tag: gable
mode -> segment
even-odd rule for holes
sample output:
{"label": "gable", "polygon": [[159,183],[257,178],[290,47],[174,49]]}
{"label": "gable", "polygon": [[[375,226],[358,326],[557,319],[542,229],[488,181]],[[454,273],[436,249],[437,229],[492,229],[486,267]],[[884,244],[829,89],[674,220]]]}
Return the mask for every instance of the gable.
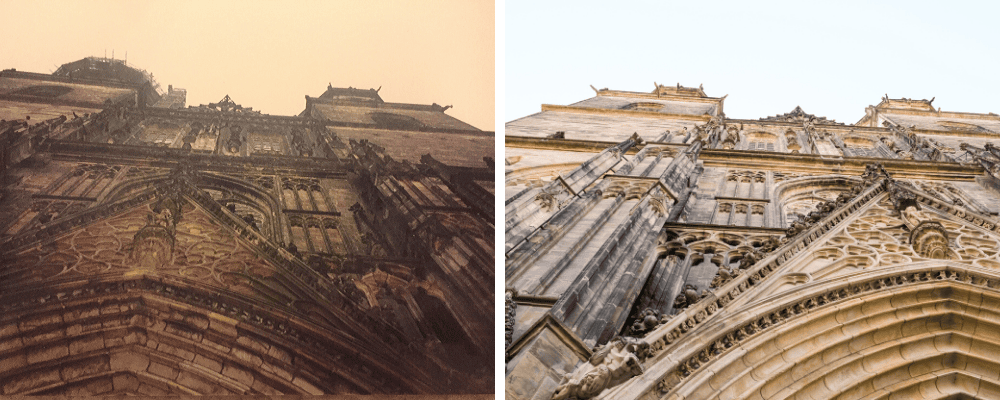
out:
{"label": "gable", "polygon": [[254,294],[250,281],[268,279],[276,274],[277,269],[259,256],[251,243],[234,235],[203,208],[188,201],[183,202],[180,218],[177,222],[172,245],[162,262],[152,267],[142,265],[139,260],[143,257],[139,232],[151,225],[150,218],[155,215],[156,200],[150,200],[111,218],[94,221],[14,254],[10,256],[10,282],[22,285],[54,279],[77,279],[95,275],[122,275],[149,274],[174,277],[247,295]]}

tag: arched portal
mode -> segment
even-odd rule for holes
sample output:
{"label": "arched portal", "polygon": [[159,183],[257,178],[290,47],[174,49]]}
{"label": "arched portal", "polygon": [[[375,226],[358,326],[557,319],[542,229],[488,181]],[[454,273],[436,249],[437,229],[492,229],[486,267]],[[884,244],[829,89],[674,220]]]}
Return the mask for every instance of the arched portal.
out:
{"label": "arched portal", "polygon": [[[691,399],[801,399],[1000,398],[1000,324],[1000,279],[991,271],[973,271],[955,263],[925,264],[900,270],[866,274],[839,285],[807,285],[799,290],[748,306],[746,311],[691,332],[698,340],[688,340],[691,349],[678,353],[679,365],[665,359],[655,363],[637,383],[645,386],[646,398]],[[613,398],[631,390],[626,386],[604,394],[603,398]]]}

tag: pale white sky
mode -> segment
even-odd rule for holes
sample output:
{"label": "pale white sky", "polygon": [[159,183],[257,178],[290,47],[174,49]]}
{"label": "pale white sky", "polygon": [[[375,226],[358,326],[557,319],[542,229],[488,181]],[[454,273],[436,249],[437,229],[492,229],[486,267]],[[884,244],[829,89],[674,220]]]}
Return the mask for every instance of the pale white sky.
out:
{"label": "pale white sky", "polygon": [[884,2],[862,1],[811,2],[681,1],[603,2],[587,1],[565,2],[508,1],[505,5],[505,77],[504,122],[538,112],[541,104],[569,104],[595,95],[591,87],[650,92],[654,81],[665,85],[703,86],[712,98],[726,95],[725,112],[731,118],[758,118],[788,112],[798,105],[808,112],[852,125],[864,115],[865,106],[877,104],[881,97],[925,99],[937,98],[933,104],[947,111],[1000,112],[1000,69],[1000,26],[997,21],[1000,10],[999,2]]}
{"label": "pale white sky", "polygon": [[238,103],[269,114],[294,116],[305,108],[305,95],[319,96],[331,82],[334,87],[379,88],[381,97],[388,102],[453,105],[446,113],[481,129],[494,130],[494,3],[459,0],[405,1],[187,1],[22,1],[0,0],[0,13],[5,16],[0,28],[0,69],[15,68],[22,71],[50,73],[61,64],[90,56],[124,57],[127,51],[129,64],[150,71],[165,91],[168,84],[188,90],[188,106],[220,101],[227,93]]}

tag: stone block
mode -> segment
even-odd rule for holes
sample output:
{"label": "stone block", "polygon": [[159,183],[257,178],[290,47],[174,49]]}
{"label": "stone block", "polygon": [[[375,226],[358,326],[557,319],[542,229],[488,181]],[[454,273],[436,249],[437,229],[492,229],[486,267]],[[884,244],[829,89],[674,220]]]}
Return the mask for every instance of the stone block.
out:
{"label": "stone block", "polygon": [[218,392],[218,386],[211,382],[205,380],[190,371],[181,370],[178,375],[176,382],[180,385],[188,388],[200,394],[213,394]]}
{"label": "stone block", "polygon": [[205,368],[218,373],[222,371],[222,363],[212,358],[207,357],[201,354],[197,354],[192,362]]}
{"label": "stone block", "polygon": [[270,346],[267,345],[249,336],[245,335],[241,335],[237,338],[236,342],[241,345],[252,350],[257,354],[267,354]]}
{"label": "stone block", "polygon": [[114,388],[112,379],[107,377],[101,377],[87,384],[86,389],[90,396],[94,396],[103,395],[112,391]]}
{"label": "stone block", "polygon": [[69,355],[68,345],[64,343],[60,343],[37,348],[28,351],[27,358],[28,363],[33,364],[48,361]]}
{"label": "stone block", "polygon": [[202,334],[185,325],[169,321],[167,321],[164,330],[164,332],[178,336],[196,342],[200,342],[202,338]]}
{"label": "stone block", "polygon": [[138,385],[137,392],[144,395],[149,396],[159,396],[168,395],[169,393],[168,391],[155,386],[149,384],[145,382],[143,382]]}
{"label": "stone block", "polygon": [[16,336],[20,331],[17,322],[11,322],[6,324],[0,324],[0,338]]}
{"label": "stone block", "polygon": [[126,335],[124,336],[123,340],[126,345],[130,344],[145,345],[147,340],[147,336],[145,332],[138,330],[130,329]]}
{"label": "stone block", "polygon": [[106,303],[101,305],[99,310],[101,315],[115,315],[121,312],[119,305],[116,303]]}
{"label": "stone block", "polygon": [[289,364],[291,364],[293,360],[290,353],[276,345],[273,345],[268,349],[267,354],[277,360]]}
{"label": "stone block", "polygon": [[19,337],[14,337],[4,340],[0,340],[0,353],[2,353],[21,348],[23,345],[22,339]]}
{"label": "stone block", "polygon": [[[184,360],[190,361],[194,359],[195,353],[185,348],[179,347],[186,345],[181,343],[173,342],[170,344],[161,341],[157,346],[157,350],[161,351],[161,352],[174,355]],[[193,350],[193,345],[191,347]]]}
{"label": "stone block", "polygon": [[320,395],[324,394],[324,392],[304,379],[304,378],[300,376],[293,379],[292,384],[301,389],[307,393],[313,395]]}
{"label": "stone block", "polygon": [[293,378],[292,374],[286,369],[272,364],[267,362],[263,362],[260,367],[260,369],[266,372],[273,374],[282,378],[290,382]]}
{"label": "stone block", "polygon": [[262,359],[257,355],[249,352],[240,347],[236,346],[237,347],[233,347],[230,353],[239,360],[243,361],[248,365],[254,367],[259,367],[262,363]]}
{"label": "stone block", "polygon": [[226,337],[235,338],[238,336],[238,332],[236,328],[238,321],[216,313],[209,313],[209,329],[210,329]]}
{"label": "stone block", "polygon": [[150,363],[149,357],[147,355],[140,353],[128,351],[129,352],[115,352],[111,354],[110,363],[112,370],[117,371],[131,371],[136,372],[145,371],[148,367]]}
{"label": "stone block", "polygon": [[176,368],[154,361],[151,361],[147,370],[147,371],[152,374],[171,380],[177,379],[178,371]]}
{"label": "stone block", "polygon": [[248,386],[252,385],[254,378],[251,372],[237,365],[228,362],[224,364],[222,372],[223,375],[232,379],[244,385]]}
{"label": "stone block", "polygon": [[934,345],[934,341],[932,336],[926,336],[920,339],[901,344],[900,349],[900,353],[903,358],[907,360],[913,361],[922,359],[936,353],[937,351]]}
{"label": "stone block", "polygon": [[8,372],[17,370],[26,366],[27,364],[27,359],[25,353],[16,353],[14,354],[7,354],[0,358],[0,374],[4,374]]}
{"label": "stone block", "polygon": [[201,344],[212,349],[221,353],[229,353],[232,347],[232,345],[228,342],[218,342],[208,337],[210,336],[206,334],[204,338],[202,339]]}
{"label": "stone block", "polygon": [[35,316],[19,321],[21,332],[47,325],[54,325],[62,323],[62,313],[51,313]]}
{"label": "stone block", "polygon": [[796,364],[791,371],[792,375],[792,379],[797,381],[809,374],[823,367],[824,365],[821,354],[816,354]]}
{"label": "stone block", "polygon": [[282,395],[282,393],[261,381],[260,379],[256,379],[251,387],[252,390],[258,393],[265,395]]}
{"label": "stone block", "polygon": [[7,395],[18,394],[22,394],[33,389],[61,382],[59,370],[55,369],[42,369],[44,370],[22,374],[12,378],[3,383],[3,394]]}
{"label": "stone block", "polygon": [[874,344],[880,344],[898,339],[902,337],[901,328],[901,324],[897,323],[879,328],[872,333],[872,339]]}
{"label": "stone block", "polygon": [[863,369],[869,373],[876,374],[900,364],[906,362],[899,352],[899,347],[893,346],[864,356],[862,362]]}
{"label": "stone block", "polygon": [[103,335],[105,346],[109,348],[114,348],[123,346],[126,344],[125,337],[129,332],[126,328],[118,328],[104,331]]}
{"label": "stone block", "polygon": [[74,324],[72,325],[71,325],[66,328],[66,332],[68,336],[73,336],[78,335],[83,332],[83,328],[82,325],[78,324]]}
{"label": "stone block", "polygon": [[187,324],[197,329],[202,330],[208,329],[209,325],[209,319],[204,316],[196,314],[192,314],[184,317],[183,321]]}
{"label": "stone block", "polygon": [[61,376],[63,381],[69,382],[83,376],[91,375],[110,370],[109,355],[99,355],[99,356],[88,358],[62,366],[61,370]]}
{"label": "stone block", "polygon": [[877,390],[880,389],[885,388],[894,384],[908,380],[910,377],[908,370],[908,366],[904,366],[892,369],[893,370],[886,371],[872,378],[873,387]]}
{"label": "stone block", "polygon": [[133,374],[129,374],[119,373],[121,374],[116,374],[112,377],[113,381],[113,385],[114,391],[119,392],[132,392],[136,391],[139,385],[139,381],[137,377]]}

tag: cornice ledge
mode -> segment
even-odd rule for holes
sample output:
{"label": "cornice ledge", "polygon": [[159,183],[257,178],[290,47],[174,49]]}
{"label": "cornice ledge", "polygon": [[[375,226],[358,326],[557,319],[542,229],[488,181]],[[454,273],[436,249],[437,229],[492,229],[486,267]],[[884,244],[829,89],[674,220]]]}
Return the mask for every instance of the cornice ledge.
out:
{"label": "cornice ledge", "polygon": [[677,119],[691,121],[700,121],[707,122],[714,117],[708,114],[697,115],[685,114],[663,113],[652,111],[642,111],[586,107],[543,104],[540,111],[564,112],[569,113],[619,115],[637,117],[643,117],[663,119]]}

